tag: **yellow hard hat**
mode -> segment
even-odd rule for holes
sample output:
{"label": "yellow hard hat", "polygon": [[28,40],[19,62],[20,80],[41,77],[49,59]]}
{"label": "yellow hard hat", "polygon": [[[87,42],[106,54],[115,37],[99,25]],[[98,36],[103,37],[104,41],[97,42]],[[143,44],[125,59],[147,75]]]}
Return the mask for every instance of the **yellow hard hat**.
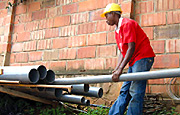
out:
{"label": "yellow hard hat", "polygon": [[105,14],[110,12],[113,11],[120,11],[122,13],[121,7],[117,4],[115,3],[111,3],[107,5],[103,13],[102,15],[101,13],[101,17],[105,17]]}

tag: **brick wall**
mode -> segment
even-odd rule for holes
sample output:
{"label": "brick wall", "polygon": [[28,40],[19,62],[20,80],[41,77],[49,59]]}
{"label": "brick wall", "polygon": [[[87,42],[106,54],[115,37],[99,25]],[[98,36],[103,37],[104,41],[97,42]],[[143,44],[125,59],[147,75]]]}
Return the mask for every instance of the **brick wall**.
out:
{"label": "brick wall", "polygon": [[[157,56],[156,55],[154,66],[153,64],[153,69],[173,68],[177,68],[180,66],[179,63],[179,55],[180,49],[179,45],[180,35],[180,1],[178,0],[137,0],[135,3],[135,18],[147,34],[150,39],[151,43],[152,46]],[[166,90],[166,84],[168,83],[168,79],[159,79],[157,80],[149,80],[149,84],[147,90],[147,92],[152,93],[163,93],[161,94],[167,95]]]}
{"label": "brick wall", "polygon": [[[157,56],[156,57],[153,69],[174,68],[179,67],[180,37],[180,0],[97,0],[72,0],[29,0],[9,10],[5,9],[7,0],[2,0],[0,3],[0,48],[1,60],[5,59],[5,63],[2,65],[18,66],[44,64],[46,67],[55,71],[57,75],[64,74],[108,74],[116,66],[118,53],[119,54],[114,37],[114,27],[111,27],[106,24],[105,19],[100,17],[104,7],[109,3],[115,2],[121,5],[123,12],[122,16],[135,19],[147,34],[150,40],[152,46]],[[147,92],[152,93],[164,93],[167,95],[165,90],[160,90],[165,88],[165,83],[167,83],[167,79],[161,79],[159,80],[149,80]],[[114,100],[117,97],[119,92],[117,94],[113,92],[121,83],[112,84],[108,83],[106,84],[98,84],[98,86],[106,87],[104,99]],[[11,22],[13,22],[13,27],[11,23]],[[110,104],[109,102],[104,104]]]}

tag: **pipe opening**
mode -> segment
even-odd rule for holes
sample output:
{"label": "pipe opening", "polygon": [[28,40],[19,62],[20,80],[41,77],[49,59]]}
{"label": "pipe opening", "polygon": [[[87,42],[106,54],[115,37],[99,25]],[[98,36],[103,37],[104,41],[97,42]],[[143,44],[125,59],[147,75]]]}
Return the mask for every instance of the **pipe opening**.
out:
{"label": "pipe opening", "polygon": [[39,79],[39,72],[35,69],[31,69],[28,75],[29,79],[31,83],[37,83]]}
{"label": "pipe opening", "polygon": [[58,98],[62,96],[62,94],[63,90],[58,88],[56,88],[55,91],[55,96]]}
{"label": "pipe opening", "polygon": [[90,100],[85,100],[86,107],[87,106],[91,105],[90,104]]}
{"label": "pipe opening", "polygon": [[100,88],[98,94],[98,95],[100,99],[103,95],[103,90],[104,89]]}
{"label": "pipe opening", "polygon": [[85,98],[83,96],[81,99],[81,103],[85,102]]}
{"label": "pipe opening", "polygon": [[47,74],[45,79],[47,83],[53,83],[55,79],[55,75],[54,71],[50,70],[49,71],[48,69]]}
{"label": "pipe opening", "polygon": [[84,84],[84,92],[88,92],[89,90],[89,84]]}
{"label": "pipe opening", "polygon": [[43,80],[46,76],[47,74],[47,70],[45,66],[41,65],[40,65],[37,70],[38,70],[40,75],[40,79]]}

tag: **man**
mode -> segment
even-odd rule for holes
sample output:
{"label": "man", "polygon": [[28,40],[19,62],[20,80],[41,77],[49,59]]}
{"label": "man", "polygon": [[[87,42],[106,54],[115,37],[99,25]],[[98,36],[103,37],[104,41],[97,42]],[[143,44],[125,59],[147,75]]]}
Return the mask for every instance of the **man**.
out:
{"label": "man", "polygon": [[[119,5],[114,3],[112,3],[107,5],[105,9],[103,14],[101,14],[102,17],[106,17],[107,23],[107,24],[111,26],[116,25],[115,36],[115,37],[120,53],[117,66],[116,67],[113,72],[112,80],[116,82],[119,80],[119,77],[122,73],[125,66],[129,63],[129,66],[128,73],[130,73],[148,71],[151,69],[152,63],[153,65],[155,55],[150,45],[150,44],[149,40],[147,36],[138,24],[133,20],[125,18],[122,18],[121,15],[122,11]],[[109,112],[109,115],[123,115],[125,111],[127,106],[128,106],[127,115],[142,115],[143,105],[143,99],[145,94],[146,84],[146,80],[141,80],[143,81],[128,81],[124,82],[121,88],[120,95],[111,108]]]}

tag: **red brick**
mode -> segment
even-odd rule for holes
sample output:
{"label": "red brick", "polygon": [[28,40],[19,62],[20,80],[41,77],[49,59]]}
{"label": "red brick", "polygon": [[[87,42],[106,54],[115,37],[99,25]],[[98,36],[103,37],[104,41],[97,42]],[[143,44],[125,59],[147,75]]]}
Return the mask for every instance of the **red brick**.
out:
{"label": "red brick", "polygon": [[37,45],[36,41],[27,41],[29,42],[24,42],[23,52],[24,51],[31,51],[36,50],[36,45]]}
{"label": "red brick", "polygon": [[102,59],[89,59],[85,60],[85,70],[103,70],[105,67],[105,59],[101,58]]}
{"label": "red brick", "polygon": [[15,56],[15,62],[20,63],[28,62],[28,53],[17,53]]}
{"label": "red brick", "polygon": [[0,18],[0,26],[2,26],[4,22],[4,18]]}
{"label": "red brick", "polygon": [[167,8],[168,6],[168,10],[175,9],[176,9],[180,8],[180,1],[176,0],[167,0],[168,4]]}
{"label": "red brick", "polygon": [[4,27],[0,27],[0,35],[4,35],[4,34],[5,30],[4,32],[5,28]]}
{"label": "red brick", "polygon": [[97,10],[90,12],[90,21],[93,21],[105,19],[106,18],[102,18],[100,15],[104,12],[104,9],[99,9],[101,10]]}
{"label": "red brick", "polygon": [[115,69],[115,67],[116,67],[118,62],[118,58],[116,57],[114,58],[110,58],[106,59],[106,65],[105,69],[109,69],[110,70]]}
{"label": "red brick", "polygon": [[174,68],[179,67],[179,54],[168,54],[166,55],[158,55],[156,56],[153,68]]}
{"label": "red brick", "polygon": [[166,11],[168,8],[168,1],[170,0],[157,0],[156,4],[157,8],[156,7],[157,11]]}
{"label": "red brick", "polygon": [[176,11],[169,11],[167,14],[168,19],[167,17],[167,23],[170,24],[180,23],[180,10]]}
{"label": "red brick", "polygon": [[59,57],[60,61],[62,59],[75,59],[76,57],[76,49],[60,49],[59,52]]}
{"label": "red brick", "polygon": [[47,18],[51,18],[57,16],[57,8],[55,7],[51,7],[53,8],[46,9],[46,14]]}
{"label": "red brick", "polygon": [[25,28],[24,24],[16,24],[18,25],[14,25],[14,31],[12,32],[16,33],[20,33],[25,31]]}
{"label": "red brick", "polygon": [[38,50],[43,49],[51,49],[52,40],[50,39],[46,39],[48,40],[39,40],[37,43],[37,48]]}
{"label": "red brick", "polygon": [[79,70],[84,69],[84,60],[70,60],[72,61],[67,61],[67,68],[65,69],[70,70]]}
{"label": "red brick", "polygon": [[0,9],[5,9],[6,7],[6,2],[1,2],[0,5]]}
{"label": "red brick", "polygon": [[66,68],[66,61],[51,61],[50,64],[50,69],[55,70],[53,71],[57,70],[61,71],[59,70],[65,70]]}
{"label": "red brick", "polygon": [[180,39],[176,39],[176,45],[175,46],[176,52],[180,52]]}
{"label": "red brick", "polygon": [[98,21],[96,27],[96,32],[109,31],[116,29],[115,28],[115,26],[109,26],[106,22],[105,20],[101,21]]}
{"label": "red brick", "polygon": [[118,0],[118,4],[121,4],[123,1],[124,0]]}
{"label": "red brick", "polygon": [[32,13],[32,20],[40,20],[45,18],[46,16],[46,11],[44,10],[40,10],[42,11],[37,11]]}
{"label": "red brick", "polygon": [[159,12],[161,13],[147,14],[142,15],[141,26],[146,26],[161,25],[165,25],[166,23],[166,13],[164,12]]}
{"label": "red brick", "polygon": [[12,27],[8,25],[7,24],[4,28],[4,36],[8,36],[11,31],[12,31]]}
{"label": "red brick", "polygon": [[132,7],[131,1],[129,2],[122,2],[121,4],[121,8],[124,14],[125,13],[131,13]]}
{"label": "red brick", "polygon": [[85,46],[86,44],[86,35],[82,35],[80,36],[74,36],[69,38],[68,43],[68,47],[72,47]]}
{"label": "red brick", "polygon": [[179,27],[180,29],[179,25],[168,25],[166,26],[159,26],[155,27],[154,32],[154,38],[157,39],[163,39],[178,38],[180,35]]}
{"label": "red brick", "polygon": [[56,3],[56,5],[66,5],[72,2],[70,1],[72,0],[57,0]]}
{"label": "red brick", "polygon": [[179,9],[180,7],[180,1],[178,0],[174,0],[174,9]]}
{"label": "red brick", "polygon": [[78,25],[78,36],[79,34],[83,34],[94,33],[95,31],[95,23],[93,22],[89,23],[87,23]]}
{"label": "red brick", "polygon": [[165,51],[165,41],[163,40],[159,40],[155,41],[150,41],[152,47],[155,53],[164,53]]}
{"label": "red brick", "polygon": [[56,27],[68,25],[70,24],[70,16],[60,16],[62,17],[58,17],[54,18],[54,22],[53,26]]}
{"label": "red brick", "polygon": [[23,43],[14,43],[12,46],[12,52],[19,52],[23,51]]}
{"label": "red brick", "polygon": [[38,21],[34,21],[32,22],[28,22],[25,26],[25,31],[31,31],[38,30],[39,21],[38,23]]}
{"label": "red brick", "polygon": [[13,53],[11,53],[10,58],[10,64],[15,62],[15,54]]}
{"label": "red brick", "polygon": [[80,0],[74,0],[71,2],[78,2],[82,0]]}
{"label": "red brick", "polygon": [[108,44],[115,43],[116,43],[115,34],[114,30],[113,32],[109,32],[107,36],[107,42]]}
{"label": "red brick", "polygon": [[18,14],[22,14],[26,13],[27,9],[27,7],[28,6],[24,5],[21,4],[17,6],[15,11],[16,15]]}
{"label": "red brick", "polygon": [[151,89],[151,93],[160,93],[164,95],[167,95],[166,86],[167,85],[151,85],[150,88]]}
{"label": "red brick", "polygon": [[27,41],[30,40],[30,32],[21,32],[23,33],[18,33],[16,41],[17,42]]}
{"label": "red brick", "polygon": [[71,5],[66,5],[62,6],[62,14],[71,14],[77,12],[78,8],[78,4],[69,4]]}
{"label": "red brick", "polygon": [[83,47],[78,49],[77,54],[77,58],[91,58],[95,57],[96,49],[96,47],[94,46],[91,46],[87,47]]}
{"label": "red brick", "polygon": [[88,35],[87,44],[88,45],[95,45],[106,44],[106,33],[101,33],[97,34],[92,34]]}
{"label": "red brick", "polygon": [[6,16],[7,16],[7,11],[9,10],[5,9],[1,9],[3,10],[0,10],[0,18],[2,18]]}
{"label": "red brick", "polygon": [[20,23],[30,22],[32,19],[32,13],[25,13],[27,14],[23,14],[16,16],[15,17],[15,23],[14,21],[15,24]]}
{"label": "red brick", "polygon": [[40,10],[40,2],[34,2],[30,4],[29,4],[28,8],[28,12],[33,12],[39,10]]}
{"label": "red brick", "polygon": [[164,84],[164,79],[150,79],[152,80],[148,80],[148,84]]}
{"label": "red brick", "polygon": [[176,40],[174,39],[169,39],[171,40],[166,40],[166,51],[167,53],[171,52],[175,52],[176,48],[175,50],[176,46]]}
{"label": "red brick", "polygon": [[60,33],[59,34],[61,35],[58,35],[63,37],[68,36],[73,36],[77,34],[77,25],[72,25],[70,26],[60,27],[59,31],[60,29]]}
{"label": "red brick", "polygon": [[54,20],[53,19],[43,19],[45,20],[40,20],[39,25],[39,29],[42,29],[54,27],[53,26],[54,21],[53,23]]}
{"label": "red brick", "polygon": [[38,61],[42,60],[43,52],[30,52],[29,55],[29,61]]}
{"label": "red brick", "polygon": [[58,50],[46,50],[48,51],[44,51],[43,60],[44,61],[58,60],[58,56],[59,54]]}
{"label": "red brick", "polygon": [[88,12],[84,12],[82,13],[76,13],[71,15],[71,24],[76,24],[88,22],[89,18],[89,13]]}
{"label": "red brick", "polygon": [[45,30],[37,30],[39,31],[35,31],[31,32],[31,40],[37,40],[44,39],[45,35]]}
{"label": "red brick", "polygon": [[45,38],[54,38],[59,36],[59,29],[57,28],[54,28],[50,29],[46,29],[45,32]]}
{"label": "red brick", "polygon": [[117,45],[109,45],[107,46],[98,46],[97,49],[97,57],[109,57],[116,56],[117,51],[115,50],[117,49],[116,46]]}
{"label": "red brick", "polygon": [[153,39],[153,27],[144,27],[143,29],[146,34],[147,35],[149,39]]}
{"label": "red brick", "polygon": [[98,3],[97,0],[86,0],[88,1],[79,2],[79,12],[86,11],[88,11],[100,8],[105,8],[108,3],[113,3],[114,2],[115,4],[116,0],[105,0],[107,1],[103,0],[98,0]]}
{"label": "red brick", "polygon": [[58,39],[53,39],[53,41],[52,48],[55,49],[59,48],[63,48],[67,47],[68,43],[67,45],[68,41],[68,39],[66,38],[60,38]]}

